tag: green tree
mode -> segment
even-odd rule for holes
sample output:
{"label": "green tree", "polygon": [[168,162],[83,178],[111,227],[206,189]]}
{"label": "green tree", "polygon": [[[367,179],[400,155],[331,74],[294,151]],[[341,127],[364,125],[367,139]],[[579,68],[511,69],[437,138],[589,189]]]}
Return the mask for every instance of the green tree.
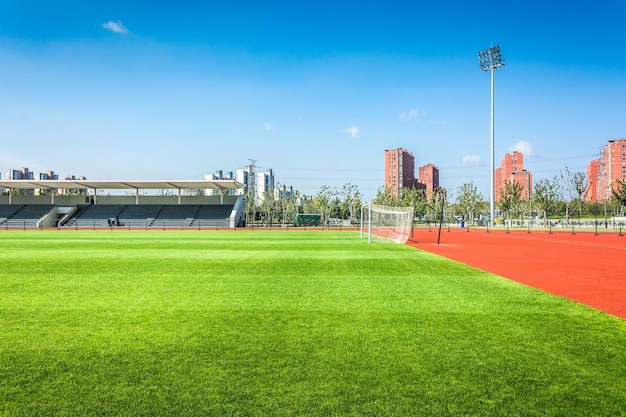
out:
{"label": "green tree", "polygon": [[612,197],[616,202],[619,207],[619,215],[624,217],[624,212],[626,205],[626,180],[618,179],[616,183],[612,189]]}
{"label": "green tree", "polygon": [[[397,206],[404,207],[411,207],[413,210],[413,217],[417,216],[422,217],[425,210],[424,207],[426,203],[426,190],[413,187],[409,188],[405,186],[402,190],[402,194],[397,202]],[[417,212],[419,207],[420,214],[416,214],[416,210]]]}
{"label": "green tree", "polygon": [[582,195],[583,197],[586,186],[585,175],[583,172],[572,172],[566,165],[565,170],[560,172],[560,179],[561,187],[559,188],[561,200],[565,203],[565,219],[569,221],[571,203],[575,201],[582,201]]}
{"label": "green tree", "polygon": [[312,214],[317,213],[315,208],[314,201],[314,197],[312,196],[308,196],[304,195],[306,196],[302,196],[301,202],[302,214]]}
{"label": "green tree", "polygon": [[506,213],[509,220],[517,212],[518,212],[521,204],[522,198],[523,186],[518,182],[510,180],[504,180],[504,187],[500,189],[499,201],[498,205],[501,211]]}
{"label": "green tree", "polygon": [[281,186],[277,181],[274,188],[274,197],[276,206],[274,211],[277,219],[280,219],[282,224],[286,224],[286,207],[287,191],[285,186]]}
{"label": "green tree", "polygon": [[390,206],[399,206],[399,199],[395,195],[392,188],[388,187],[382,187],[377,190],[377,194],[376,198],[372,202],[375,204]]}
{"label": "green tree", "polygon": [[342,192],[343,198],[344,212],[347,212],[349,221],[352,222],[357,219],[357,214],[360,210],[361,206],[360,198],[361,196],[357,185],[346,183],[343,187]]}
{"label": "green tree", "polygon": [[465,183],[460,187],[458,189],[458,195],[456,199],[457,210],[461,213],[462,218],[473,224],[475,216],[479,211],[483,209],[484,203],[484,199],[473,182]]}
{"label": "green tree", "polygon": [[322,225],[327,225],[330,217],[332,206],[333,197],[337,194],[328,186],[324,184],[313,199],[313,205],[319,214],[321,214],[321,219]]}
{"label": "green tree", "polygon": [[330,215],[329,217],[334,218],[343,219],[345,216],[344,210],[344,206],[342,202],[339,198],[337,194],[334,194],[334,197],[331,202]]}
{"label": "green tree", "polygon": [[398,206],[405,207],[410,207],[414,208],[414,210],[418,207],[422,208],[426,206],[427,202],[426,191],[425,189],[412,187],[411,188],[405,187],[402,191],[402,195],[398,201]]}
{"label": "green tree", "polygon": [[587,189],[587,179],[585,173],[580,171],[572,173],[572,183],[576,197],[576,200],[578,204],[579,214],[579,221],[582,215],[582,209],[585,193]]}
{"label": "green tree", "polygon": [[267,226],[271,226],[275,214],[275,210],[277,206],[277,202],[274,196],[274,189],[269,189],[263,193],[261,201],[259,206],[259,210],[263,215],[265,222]]}
{"label": "green tree", "polygon": [[254,191],[252,187],[248,187],[246,191],[246,204],[245,209],[246,221],[246,225],[249,226],[255,221],[256,217],[256,213],[258,208],[256,199]]}
{"label": "green tree", "polygon": [[283,204],[283,210],[286,222],[291,223],[294,221],[294,217],[298,214],[298,203],[300,200],[300,193],[296,190],[293,192],[285,195],[285,200]]}
{"label": "green tree", "polygon": [[543,213],[544,220],[547,221],[548,215],[555,210],[559,194],[559,185],[558,178],[554,176],[553,180],[543,179],[537,182],[534,187],[533,198],[533,204],[536,210]]}
{"label": "green tree", "polygon": [[443,221],[445,210],[447,206],[447,194],[446,189],[442,188],[434,189],[429,205],[433,214],[433,220],[439,221]]}

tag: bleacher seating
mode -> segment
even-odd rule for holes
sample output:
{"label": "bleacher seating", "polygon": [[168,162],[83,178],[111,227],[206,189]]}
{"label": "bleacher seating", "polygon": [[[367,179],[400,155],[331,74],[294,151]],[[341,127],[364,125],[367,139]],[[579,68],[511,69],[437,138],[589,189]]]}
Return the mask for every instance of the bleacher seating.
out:
{"label": "bleacher seating", "polygon": [[38,227],[38,221],[53,209],[54,205],[2,205],[0,209],[0,226],[7,228],[34,228]]}
{"label": "bleacher seating", "polygon": [[79,228],[84,227],[102,228],[109,227],[111,219],[115,219],[125,207],[124,205],[81,205],[77,207],[77,211],[73,214],[69,220],[65,222],[62,226],[75,227]]}
{"label": "bleacher seating", "polygon": [[133,228],[226,228],[230,227],[229,217],[234,205],[85,205],[77,207],[77,210],[61,227],[92,228],[120,227]]}
{"label": "bleacher seating", "polygon": [[186,228],[190,227],[197,212],[199,207],[198,205],[164,205],[152,221],[151,225],[152,227],[171,228]]}
{"label": "bleacher seating", "polygon": [[23,205],[0,205],[0,219],[7,219],[23,207]]}
{"label": "bleacher seating", "polygon": [[153,218],[157,216],[163,205],[126,205],[119,215],[120,223],[125,227],[135,228],[140,227],[148,228]]}
{"label": "bleacher seating", "polygon": [[[232,205],[204,205],[200,206],[195,218],[190,227],[228,227],[229,223],[229,217],[233,208]],[[223,222],[220,225],[220,220]]]}

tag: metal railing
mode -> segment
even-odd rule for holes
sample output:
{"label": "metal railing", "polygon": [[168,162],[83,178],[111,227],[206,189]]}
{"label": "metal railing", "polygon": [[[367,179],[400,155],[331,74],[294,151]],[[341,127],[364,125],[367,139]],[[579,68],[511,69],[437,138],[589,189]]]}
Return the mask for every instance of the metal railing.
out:
{"label": "metal railing", "polygon": [[150,218],[146,219],[126,219],[121,218],[117,219],[76,219],[67,225],[59,226],[59,229],[73,229],[77,230],[94,229],[92,230],[100,229],[123,230],[143,229],[147,230],[152,229],[172,230],[177,229],[183,230],[204,229],[225,229],[230,228],[230,223],[229,219],[157,219]]}

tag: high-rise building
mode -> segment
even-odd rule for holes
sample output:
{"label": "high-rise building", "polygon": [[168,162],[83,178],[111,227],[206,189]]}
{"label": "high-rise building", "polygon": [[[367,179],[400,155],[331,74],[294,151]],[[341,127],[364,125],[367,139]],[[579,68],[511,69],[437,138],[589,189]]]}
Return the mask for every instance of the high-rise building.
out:
{"label": "high-rise building", "polygon": [[39,179],[42,180],[58,180],[58,174],[55,174],[54,171],[47,171],[43,173],[40,173],[39,175]]}
{"label": "high-rise building", "polygon": [[418,172],[418,176],[417,181],[425,186],[427,194],[428,201],[431,201],[434,191],[439,188],[439,169],[433,164],[430,163],[423,166],[419,167]]}
{"label": "high-rise building", "polygon": [[618,180],[622,180],[626,181],[626,138],[615,140],[611,140],[603,147],[600,159],[591,161],[587,168],[587,192],[585,198],[588,201],[605,201],[609,199]]}
{"label": "high-rise building", "polygon": [[400,198],[402,195],[402,189],[405,187],[409,188],[417,186],[414,174],[414,158],[412,153],[403,148],[396,148],[398,149],[385,150],[385,187],[392,190],[393,195]]}
{"label": "high-rise building", "polygon": [[[34,173],[27,168],[23,167],[17,170],[13,169],[9,170],[7,177],[8,180],[34,180]],[[21,191],[23,195],[34,196],[34,189],[25,189]]]}
{"label": "high-rise building", "polygon": [[263,201],[265,197],[265,193],[269,191],[273,193],[274,187],[274,177],[272,169],[268,169],[267,171],[263,172],[256,173],[256,191],[255,195],[256,195],[257,202]]}
{"label": "high-rise building", "polygon": [[[221,169],[212,174],[205,174],[204,176],[205,180],[233,180],[235,179],[232,171],[224,172]],[[207,189],[203,191],[205,195],[219,195],[220,191],[213,189]],[[231,189],[226,191],[227,194],[234,195],[236,190]]]}
{"label": "high-rise building", "polygon": [[282,186],[276,187],[274,189],[274,199],[278,201],[283,200],[287,200],[291,199],[294,195],[294,191],[292,186],[280,185]]}
{"label": "high-rise building", "polygon": [[[235,190],[236,195],[246,194],[251,186],[254,191],[254,198],[257,203],[262,201],[265,192],[274,190],[275,179],[272,169],[269,169],[264,172],[255,172],[255,167],[252,163],[248,167],[236,170],[235,177],[234,179],[244,185],[243,189]],[[232,173],[228,173],[232,178]],[[224,179],[231,179],[229,178],[221,178]],[[207,175],[205,178],[209,179]]]}
{"label": "high-rise building", "polygon": [[[85,188],[80,188],[82,189],[59,189],[58,191],[59,195],[84,195],[88,194],[89,189]],[[64,180],[69,181],[86,181],[87,177],[83,176],[67,175],[64,179]]]}
{"label": "high-rise building", "polygon": [[598,183],[600,168],[600,160],[598,159],[590,162],[587,167],[587,188],[585,192],[585,200],[587,201],[594,202],[598,201]]}
{"label": "high-rise building", "polygon": [[250,167],[246,168],[238,169],[236,171],[236,181],[241,183],[245,186],[241,189],[235,190],[236,195],[242,195],[247,193],[250,182]]}
{"label": "high-rise building", "polygon": [[[47,171],[43,173],[39,173],[39,180],[58,180],[58,174],[55,174],[54,171]],[[35,191],[35,195],[49,195],[52,191],[53,190],[47,189],[36,189]]]}
{"label": "high-rise building", "polygon": [[390,189],[393,195],[398,198],[402,197],[402,189],[406,187],[426,190],[428,199],[431,199],[434,191],[439,188],[439,170],[435,165],[430,163],[423,166],[419,167],[418,172],[419,177],[415,179],[415,173],[414,158],[412,153],[403,148],[396,148],[398,149],[385,150],[385,188]]}
{"label": "high-rise building", "polygon": [[522,190],[521,197],[524,200],[529,200],[532,196],[532,174],[524,168],[523,153],[516,151],[505,155],[501,162],[501,166],[495,170],[494,176],[495,190],[495,199],[498,203],[501,199],[501,193],[505,191],[505,182],[514,182],[519,184]]}
{"label": "high-rise building", "polygon": [[33,180],[34,178],[34,173],[28,170],[30,169],[23,167],[17,170],[13,169],[8,171],[7,178],[9,180]]}

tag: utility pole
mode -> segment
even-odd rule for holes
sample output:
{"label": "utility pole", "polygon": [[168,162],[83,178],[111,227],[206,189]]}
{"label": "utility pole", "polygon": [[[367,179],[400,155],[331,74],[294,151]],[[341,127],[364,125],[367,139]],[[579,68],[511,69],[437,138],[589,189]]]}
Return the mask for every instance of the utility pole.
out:
{"label": "utility pole", "polygon": [[248,183],[249,190],[248,194],[254,199],[255,199],[256,189],[256,179],[255,168],[256,168],[255,164],[257,161],[253,159],[249,159],[250,163],[248,167],[248,176],[249,174]]}
{"label": "utility pole", "polygon": [[255,164],[257,161],[253,159],[249,159],[250,163],[247,170],[248,174],[247,188],[245,193],[246,197],[246,226],[250,226],[252,224],[250,221],[250,208],[256,206],[256,199],[255,195],[256,189],[256,184],[255,177],[256,179],[255,170]]}

